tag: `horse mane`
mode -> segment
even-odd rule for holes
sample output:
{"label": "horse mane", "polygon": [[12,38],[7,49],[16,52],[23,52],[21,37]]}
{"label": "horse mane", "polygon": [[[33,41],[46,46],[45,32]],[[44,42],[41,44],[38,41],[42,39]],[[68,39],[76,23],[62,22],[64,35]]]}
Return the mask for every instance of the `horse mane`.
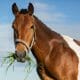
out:
{"label": "horse mane", "polygon": [[54,37],[55,38],[60,38],[60,34],[52,30],[48,27],[46,26],[48,25],[46,25],[34,15],[34,17],[36,21],[34,22],[36,22],[35,25],[36,23],[39,27],[39,29],[41,29],[44,33],[45,31],[45,33],[50,39]]}

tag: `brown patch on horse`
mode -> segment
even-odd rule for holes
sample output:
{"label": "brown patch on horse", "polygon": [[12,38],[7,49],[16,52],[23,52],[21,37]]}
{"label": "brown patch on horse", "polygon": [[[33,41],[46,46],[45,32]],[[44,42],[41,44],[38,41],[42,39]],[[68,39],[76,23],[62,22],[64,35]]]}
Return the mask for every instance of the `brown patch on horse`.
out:
{"label": "brown patch on horse", "polygon": [[[53,31],[50,29],[45,25],[37,18],[34,17],[35,19],[34,18],[35,22],[35,26],[37,26],[36,29],[36,44],[33,46],[32,51],[36,58],[38,62],[39,65],[39,62],[45,65],[46,74],[53,78],[54,80],[58,79],[56,80],[65,80],[63,79],[68,80],[77,80],[78,68],[78,59],[76,55],[72,49],[70,49],[70,48],[63,38],[62,38],[60,34],[59,34],[54,31]],[[49,44],[51,41],[51,45]],[[47,58],[47,62],[46,60]],[[43,80],[45,80],[44,78]]]}

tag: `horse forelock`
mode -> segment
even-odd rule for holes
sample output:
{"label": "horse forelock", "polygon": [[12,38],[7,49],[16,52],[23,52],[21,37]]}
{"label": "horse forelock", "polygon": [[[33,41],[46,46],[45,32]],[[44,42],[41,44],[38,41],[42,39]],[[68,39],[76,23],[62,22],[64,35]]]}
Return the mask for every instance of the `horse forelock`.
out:
{"label": "horse forelock", "polygon": [[20,14],[24,14],[28,13],[27,9],[21,9],[20,12]]}

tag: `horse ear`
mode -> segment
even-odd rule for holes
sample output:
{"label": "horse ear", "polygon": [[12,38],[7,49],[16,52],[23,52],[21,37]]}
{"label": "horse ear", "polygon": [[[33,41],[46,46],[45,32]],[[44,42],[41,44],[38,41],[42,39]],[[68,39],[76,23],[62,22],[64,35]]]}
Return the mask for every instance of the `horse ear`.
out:
{"label": "horse ear", "polygon": [[34,7],[32,3],[29,3],[28,10],[28,12],[31,16],[34,12]]}
{"label": "horse ear", "polygon": [[19,11],[17,6],[16,3],[13,3],[12,7],[12,11],[15,16]]}

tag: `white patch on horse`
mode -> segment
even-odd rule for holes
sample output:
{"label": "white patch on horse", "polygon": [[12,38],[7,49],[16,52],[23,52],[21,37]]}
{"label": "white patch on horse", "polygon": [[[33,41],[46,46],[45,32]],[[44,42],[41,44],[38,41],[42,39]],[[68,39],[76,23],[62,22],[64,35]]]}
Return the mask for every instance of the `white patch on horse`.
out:
{"label": "white patch on horse", "polygon": [[62,35],[63,38],[67,43],[71,49],[75,52],[79,59],[78,70],[78,80],[80,80],[80,46],[76,44],[72,38],[68,36]]}

